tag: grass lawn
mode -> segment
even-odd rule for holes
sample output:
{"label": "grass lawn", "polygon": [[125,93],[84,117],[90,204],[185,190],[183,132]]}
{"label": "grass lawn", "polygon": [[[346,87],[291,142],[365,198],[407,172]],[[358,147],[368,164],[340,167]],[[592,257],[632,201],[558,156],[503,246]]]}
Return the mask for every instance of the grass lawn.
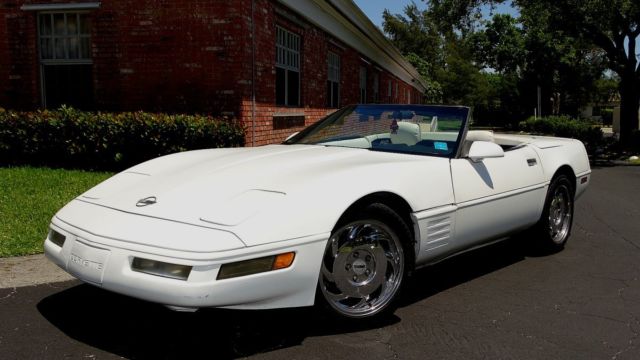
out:
{"label": "grass lawn", "polygon": [[6,257],[39,253],[43,251],[42,245],[48,230],[48,225],[53,215],[66,203],[89,188],[112,175],[110,173],[40,168],[18,167],[16,168],[0,168],[0,257]]}

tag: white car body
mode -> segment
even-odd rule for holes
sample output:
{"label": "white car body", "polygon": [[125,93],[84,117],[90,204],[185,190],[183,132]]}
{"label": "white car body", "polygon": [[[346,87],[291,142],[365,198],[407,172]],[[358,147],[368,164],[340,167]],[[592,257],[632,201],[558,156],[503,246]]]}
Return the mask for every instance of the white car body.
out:
{"label": "white car body", "polygon": [[[534,136],[494,134],[492,141],[507,148],[503,156],[472,159],[465,157],[451,158],[371,151],[366,149],[312,145],[273,145],[255,148],[214,149],[177,153],[143,163],[118,174],[81,195],[61,209],[52,219],[50,228],[66,237],[62,248],[47,238],[44,245],[47,258],[80,280],[115,292],[185,310],[209,307],[256,309],[307,306],[314,303],[323,253],[333,230],[342,214],[360,199],[382,192],[406,203],[415,236],[415,259],[410,259],[417,267],[430,264],[467,250],[486,244],[533,225],[540,219],[550,181],[562,167],[574,175],[576,199],[582,194],[588,184],[590,169],[584,145],[577,140]],[[289,268],[222,280],[216,279],[221,265],[290,251],[296,253],[293,263]],[[181,280],[132,271],[132,260],[136,257],[193,267],[187,279]],[[481,147],[495,145],[479,141],[474,153],[483,153]],[[153,196],[156,203],[145,206],[140,201]],[[469,132],[467,140],[487,133]]]}

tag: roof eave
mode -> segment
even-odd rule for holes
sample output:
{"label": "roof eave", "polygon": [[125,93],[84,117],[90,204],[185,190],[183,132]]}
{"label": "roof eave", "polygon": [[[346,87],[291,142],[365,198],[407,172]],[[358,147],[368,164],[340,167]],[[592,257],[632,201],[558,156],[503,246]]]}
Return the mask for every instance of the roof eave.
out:
{"label": "roof eave", "polygon": [[426,88],[426,84],[424,80],[414,67],[408,62],[400,52],[383,33],[362,11],[352,0],[325,0],[341,11],[342,15],[348,18],[359,30],[368,35],[375,44],[393,56],[394,60],[398,62],[406,71],[412,75],[417,82],[424,88]]}
{"label": "roof eave", "polygon": [[398,78],[410,84],[421,92],[426,91],[426,83],[414,68],[382,33],[351,0],[309,0],[305,1],[295,0],[277,0],[282,4],[302,17],[340,40],[340,41],[374,61],[380,66]]}

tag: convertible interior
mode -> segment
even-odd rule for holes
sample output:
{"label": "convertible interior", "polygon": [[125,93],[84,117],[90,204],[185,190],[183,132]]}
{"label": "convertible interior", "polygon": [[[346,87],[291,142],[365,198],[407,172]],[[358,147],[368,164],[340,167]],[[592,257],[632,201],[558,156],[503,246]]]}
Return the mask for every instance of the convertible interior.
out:
{"label": "convertible interior", "polygon": [[[416,123],[408,121],[397,121],[397,129],[363,137],[358,136],[334,138],[329,141],[322,142],[323,145],[362,148],[376,150],[409,153],[426,153],[446,156],[451,154],[455,147],[457,141],[458,131],[438,131],[438,117],[434,117],[430,123]],[[471,144],[475,141],[484,141],[496,143],[505,151],[509,151],[522,147],[525,143],[502,137],[488,130],[469,130],[462,144],[461,157],[467,157]]]}

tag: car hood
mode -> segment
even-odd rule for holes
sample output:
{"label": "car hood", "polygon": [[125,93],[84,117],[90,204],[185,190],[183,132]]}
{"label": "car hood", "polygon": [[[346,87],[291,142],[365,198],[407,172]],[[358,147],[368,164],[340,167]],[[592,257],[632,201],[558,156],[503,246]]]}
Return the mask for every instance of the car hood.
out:
{"label": "car hood", "polygon": [[[448,171],[447,159],[387,153],[359,149],[306,145],[270,145],[265,147],[200,150],[173,154],[145,162],[116,175],[79,196],[77,200],[131,213],[232,231],[242,238],[243,231],[237,228],[253,219],[251,226],[266,226],[255,222],[255,218],[269,212],[271,222],[282,221],[282,225],[290,229],[300,228],[287,234],[273,235],[269,241],[330,231],[333,225],[306,229],[300,224],[291,225],[287,221],[287,213],[304,210],[310,206],[328,204],[327,198],[340,197],[338,203],[354,201],[344,197],[359,195],[347,195],[349,188],[385,178],[385,172],[392,171],[402,165],[415,168],[415,163],[430,162],[447,165],[442,171]],[[341,211],[339,203],[333,211]],[[284,218],[274,217],[279,212]],[[342,187],[340,181],[349,185]],[[244,231],[245,238],[250,235]],[[401,173],[407,170],[397,170]],[[256,242],[268,241],[263,239]]]}

